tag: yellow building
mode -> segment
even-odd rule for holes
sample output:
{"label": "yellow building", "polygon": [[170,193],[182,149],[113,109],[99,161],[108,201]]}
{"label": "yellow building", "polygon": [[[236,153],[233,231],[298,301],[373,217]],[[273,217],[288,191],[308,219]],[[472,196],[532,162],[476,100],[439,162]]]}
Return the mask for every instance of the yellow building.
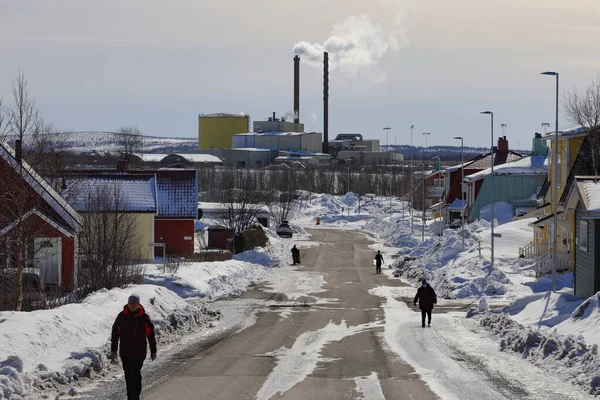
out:
{"label": "yellow building", "polygon": [[[554,160],[555,133],[550,133],[543,138],[549,148],[548,155],[549,177],[546,187],[547,191],[544,198],[546,204],[528,215],[541,218],[532,224],[534,232],[534,237],[530,249],[534,256],[539,257],[542,264],[550,264],[553,244],[554,216],[554,202],[560,200],[567,187],[567,181],[572,168],[587,133],[582,128],[577,128],[559,132],[558,145],[558,160]],[[558,211],[557,249],[559,269],[574,269],[575,244],[574,230],[575,226],[575,216],[573,210],[565,211],[559,204]],[[557,184],[557,199],[554,198],[554,184]],[[555,176],[556,162],[558,162],[558,177]]]}
{"label": "yellow building", "polygon": [[226,114],[221,113],[217,114],[200,114],[198,122],[198,137],[199,149],[228,148],[232,148],[232,139],[234,134],[245,133],[249,132],[249,116],[244,114]]}

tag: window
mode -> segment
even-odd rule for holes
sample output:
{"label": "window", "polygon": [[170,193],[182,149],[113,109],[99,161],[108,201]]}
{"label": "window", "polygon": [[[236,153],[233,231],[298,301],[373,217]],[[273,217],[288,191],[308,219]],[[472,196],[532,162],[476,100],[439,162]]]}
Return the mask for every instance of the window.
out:
{"label": "window", "polygon": [[580,221],[579,244],[580,249],[587,252],[588,250],[588,221],[587,221],[581,220],[583,221]]}

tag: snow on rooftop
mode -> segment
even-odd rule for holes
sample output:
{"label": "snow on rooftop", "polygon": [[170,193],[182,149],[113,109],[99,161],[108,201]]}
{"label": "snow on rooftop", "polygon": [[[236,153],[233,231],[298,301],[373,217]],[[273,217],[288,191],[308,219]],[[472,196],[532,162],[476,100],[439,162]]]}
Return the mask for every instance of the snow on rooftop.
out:
{"label": "snow on rooftop", "polygon": [[318,133],[312,132],[293,132],[271,131],[266,131],[264,132],[252,132],[236,134],[233,136],[292,136],[313,135]]}
{"label": "snow on rooftop", "polygon": [[162,169],[157,172],[157,184],[158,216],[165,218],[174,218],[197,219],[198,187],[197,172],[194,170],[186,170],[178,169],[164,170]]}
{"label": "snow on rooftop", "polygon": [[460,211],[464,209],[467,204],[467,201],[465,200],[460,199],[456,199],[450,204],[449,209],[451,211]]}
{"label": "snow on rooftop", "polygon": [[162,154],[147,153],[143,154],[134,154],[139,157],[145,162],[159,162],[163,160],[163,159],[169,155],[165,154]]}
{"label": "snow on rooftop", "polygon": [[156,207],[155,180],[153,176],[140,176],[123,175],[119,176],[101,176],[85,177],[66,180],[65,184],[67,187],[62,194],[76,211],[86,212],[90,206],[88,200],[88,196],[105,191],[111,194],[117,192],[122,198],[122,205],[118,207],[124,211],[139,212],[156,212]]}
{"label": "snow on rooftop", "polygon": [[222,160],[215,156],[210,154],[203,154],[195,153],[185,154],[177,153],[176,155],[186,159],[188,161],[194,163],[222,163]]}
{"label": "snow on rooftop", "polygon": [[587,180],[583,182],[585,194],[588,204],[588,212],[600,212],[600,183],[596,180]]}
{"label": "snow on rooftop", "polygon": [[[494,167],[494,175],[534,175],[547,174],[548,170],[548,161],[546,156],[528,156],[516,161],[510,162],[500,165]],[[474,181],[482,179],[491,174],[491,168],[486,169],[465,177],[465,180],[470,181]]]}

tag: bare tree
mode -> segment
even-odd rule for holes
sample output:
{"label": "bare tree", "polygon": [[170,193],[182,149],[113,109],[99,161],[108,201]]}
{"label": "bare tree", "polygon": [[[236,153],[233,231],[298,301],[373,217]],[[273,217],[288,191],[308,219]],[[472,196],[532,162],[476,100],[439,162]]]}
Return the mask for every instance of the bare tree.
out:
{"label": "bare tree", "polygon": [[220,221],[222,225],[232,230],[235,239],[236,234],[240,233],[251,227],[256,221],[256,217],[260,210],[264,207],[268,200],[264,191],[260,189],[259,177],[251,171],[243,170],[231,170],[221,178],[225,187],[220,193],[221,201]]}
{"label": "bare tree", "polygon": [[[39,124],[40,119],[35,99],[30,96],[26,80],[24,76],[23,72],[19,71],[17,78],[13,82],[11,91],[12,97],[12,102],[6,111],[7,121],[7,129],[10,135],[17,140],[16,144],[17,158],[19,162],[18,173],[21,178],[14,182],[13,190],[16,190],[18,196],[24,196],[26,193],[26,188],[23,176],[23,165],[21,161],[22,147],[25,138],[33,132]],[[16,237],[14,241],[17,257],[16,261],[17,277],[17,300],[15,310],[20,311],[22,307],[23,299],[23,272],[25,265],[26,240],[23,219],[25,213],[30,210],[25,208],[20,210],[17,216]],[[24,197],[18,202],[21,207],[28,204]]]}
{"label": "bare tree", "polygon": [[565,96],[564,105],[567,115],[567,117],[570,121],[587,129],[594,129],[600,127],[600,72],[592,81],[591,85],[587,87],[584,91],[579,91],[575,88]]}
{"label": "bare tree", "polygon": [[288,220],[291,210],[297,206],[299,201],[299,197],[295,179],[295,174],[293,170],[281,171],[280,177],[282,178],[282,182],[281,182],[283,189],[278,195],[276,219],[278,224],[285,220]]}
{"label": "bare tree", "polygon": [[137,127],[133,126],[124,126],[119,129],[119,131],[114,134],[114,138],[115,142],[118,147],[119,151],[123,154],[124,158],[127,162],[131,162],[131,156],[136,153],[140,153],[143,151],[144,137],[141,131]]}
{"label": "bare tree", "polygon": [[571,92],[567,93],[564,100],[564,106],[568,119],[572,122],[582,127],[589,134],[586,138],[586,146],[582,150],[582,157],[584,157],[588,166],[591,167],[590,173],[596,174],[600,173],[600,72],[592,81],[591,85],[587,87],[584,91],[579,91],[574,88]]}
{"label": "bare tree", "polygon": [[102,288],[124,287],[140,281],[143,271],[138,260],[141,260],[140,233],[135,217],[125,212],[127,206],[124,195],[116,184],[97,188],[85,196],[85,211],[82,215],[83,225],[80,240],[80,254],[82,259],[79,278],[80,285],[87,293]]}

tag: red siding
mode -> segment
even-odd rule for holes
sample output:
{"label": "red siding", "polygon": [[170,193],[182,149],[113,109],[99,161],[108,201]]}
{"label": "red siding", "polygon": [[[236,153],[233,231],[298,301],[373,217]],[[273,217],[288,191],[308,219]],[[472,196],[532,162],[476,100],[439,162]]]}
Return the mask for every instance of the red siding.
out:
{"label": "red siding", "polygon": [[[154,223],[155,229],[155,242],[160,243],[166,243],[166,249],[167,255],[173,255],[190,256],[194,254],[194,220],[166,220],[156,219]],[[162,248],[157,246],[155,252],[156,256],[162,256]],[[185,237],[189,237],[192,239],[185,239]]]}
{"label": "red siding", "polygon": [[74,238],[62,238],[62,260],[61,281],[62,291],[66,292],[70,291],[74,289],[75,263],[75,243]]}

